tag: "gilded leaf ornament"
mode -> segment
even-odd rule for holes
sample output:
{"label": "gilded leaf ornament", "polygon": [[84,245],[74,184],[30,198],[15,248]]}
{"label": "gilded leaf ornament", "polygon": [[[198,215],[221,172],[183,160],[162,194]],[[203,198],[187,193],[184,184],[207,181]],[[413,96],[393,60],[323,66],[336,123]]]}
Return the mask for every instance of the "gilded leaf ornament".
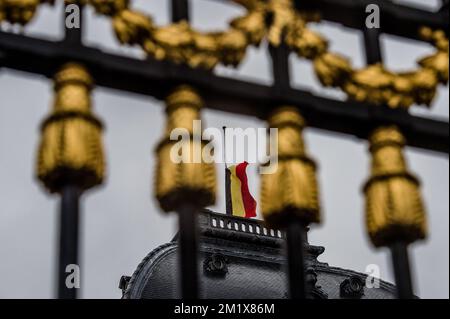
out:
{"label": "gilded leaf ornament", "polygon": [[[252,45],[256,46],[266,39],[274,47],[284,43],[299,57],[312,61],[317,78],[323,86],[339,88],[352,100],[379,105],[386,105],[392,108],[408,108],[414,104],[430,106],[435,96],[438,84],[448,84],[449,56],[449,43],[445,32],[424,27],[418,28],[419,35],[437,50],[430,55],[417,60],[417,69],[406,72],[393,72],[388,70],[381,64],[369,65],[360,69],[354,68],[349,59],[337,53],[329,51],[328,40],[322,35],[308,28],[309,22],[317,22],[321,19],[317,13],[296,11],[292,0],[232,0],[246,9],[245,15],[230,20],[228,31],[201,32],[194,29],[186,20],[163,26],[156,26],[151,17],[130,7],[132,2],[128,0],[66,0],[66,3],[90,4],[97,13],[111,17],[114,31],[120,43],[126,45],[139,45],[150,56],[158,60],[168,60],[195,68],[213,69],[218,63],[237,67],[245,56],[247,48]],[[0,20],[25,25],[33,18],[39,5],[46,3],[53,4],[54,0],[0,0]]]}

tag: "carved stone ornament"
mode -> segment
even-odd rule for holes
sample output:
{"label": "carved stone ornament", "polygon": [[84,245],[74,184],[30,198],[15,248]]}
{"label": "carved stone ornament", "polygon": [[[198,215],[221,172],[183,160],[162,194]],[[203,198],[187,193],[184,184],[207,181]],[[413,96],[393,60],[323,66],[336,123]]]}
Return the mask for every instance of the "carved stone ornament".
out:
{"label": "carved stone ornament", "polygon": [[224,277],[228,272],[228,260],[224,255],[220,254],[212,254],[205,259],[203,265],[204,271],[206,275],[221,277]]}
{"label": "carved stone ornament", "polygon": [[307,293],[307,298],[310,299],[328,299],[328,295],[322,290],[320,285],[317,285],[317,273],[314,269],[313,267],[308,267],[305,273],[305,278]]}
{"label": "carved stone ornament", "polygon": [[357,276],[351,276],[340,283],[340,294],[342,298],[348,298],[357,299],[361,298],[364,294],[364,287],[365,283],[363,279],[361,277]]}

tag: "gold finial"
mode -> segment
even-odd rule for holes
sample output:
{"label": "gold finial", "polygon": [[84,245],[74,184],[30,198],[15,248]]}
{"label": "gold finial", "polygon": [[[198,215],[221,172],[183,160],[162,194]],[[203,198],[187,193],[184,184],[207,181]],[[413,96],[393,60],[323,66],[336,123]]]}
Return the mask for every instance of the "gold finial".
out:
{"label": "gold finial", "polygon": [[[191,204],[197,207],[204,207],[215,203],[216,183],[215,167],[213,163],[205,163],[201,155],[207,142],[201,140],[199,134],[194,128],[194,121],[200,120],[200,110],[203,106],[203,102],[197,92],[189,86],[179,86],[166,98],[166,105],[167,121],[165,135],[156,150],[158,162],[156,170],[156,196],[162,209],[167,212],[175,211],[185,204]],[[181,129],[190,135],[188,139],[179,141],[170,139],[170,134],[175,129]],[[174,156],[181,156],[183,161],[178,161]],[[172,153],[175,147],[177,152]]]}
{"label": "gold finial", "polygon": [[42,123],[42,136],[39,148],[37,166],[37,176],[50,192],[58,192],[63,185],[71,183],[85,190],[101,183],[104,177],[104,158],[101,138],[102,124],[91,112],[91,102],[90,93],[93,83],[92,79],[87,70],[82,66],[74,63],[64,65],[54,78],[55,96],[53,110],[49,117]]}
{"label": "gold finial", "polygon": [[419,189],[419,180],[409,172],[403,153],[405,142],[404,136],[396,126],[385,126],[377,129],[369,136],[370,150],[372,157],[371,175],[364,187],[364,191],[366,198],[366,224],[370,239],[376,247],[386,246],[398,241],[409,243],[426,237],[426,221],[425,212]]}
{"label": "gold finial", "polygon": [[274,174],[261,174],[261,207],[263,215],[267,223],[274,227],[278,228],[287,226],[294,218],[299,219],[306,225],[310,223],[316,223],[320,221],[320,208],[316,175],[316,165],[306,152],[302,134],[305,122],[298,110],[292,107],[280,107],[269,117],[268,121],[269,127],[278,129],[278,168]]}

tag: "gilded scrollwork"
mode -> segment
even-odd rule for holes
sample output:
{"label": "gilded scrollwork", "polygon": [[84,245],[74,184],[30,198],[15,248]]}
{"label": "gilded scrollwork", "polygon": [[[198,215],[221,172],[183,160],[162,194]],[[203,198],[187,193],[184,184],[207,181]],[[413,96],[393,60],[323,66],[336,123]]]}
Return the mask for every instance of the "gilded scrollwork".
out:
{"label": "gilded scrollwork", "polygon": [[4,21],[8,22],[12,24],[16,24],[25,25],[31,21],[35,15],[38,8],[41,4],[49,4],[53,5],[54,0],[0,0],[0,22]]}
{"label": "gilded scrollwork", "polygon": [[163,26],[157,26],[153,24],[151,17],[130,8],[130,2],[123,0],[110,0],[106,1],[94,0],[89,0],[89,2],[99,14],[110,16],[113,21],[114,30],[118,39],[122,44],[133,45],[140,45],[148,55],[158,60],[170,60],[176,63],[183,63],[193,67],[211,69],[220,63],[227,65],[237,66],[245,56],[245,51],[249,45],[256,45],[260,43],[265,33],[265,13],[261,0],[235,0],[248,10],[248,14],[242,17],[231,20],[229,30],[222,32],[201,32],[194,30],[188,22],[182,21]]}
{"label": "gilded scrollwork", "polygon": [[340,88],[352,100],[374,104],[382,104],[394,108],[407,108],[414,104],[429,105],[435,96],[438,85],[448,83],[448,68],[449,50],[448,39],[443,31],[420,28],[420,35],[437,49],[436,53],[418,60],[418,69],[414,71],[397,73],[387,70],[380,64],[370,65],[361,69],[355,69],[348,58],[329,51],[328,41],[325,37],[309,28],[307,23],[320,21],[320,17],[317,13],[307,12],[298,12],[294,7],[292,0],[233,0],[238,4],[242,5],[247,11],[244,16],[233,19],[228,30],[221,32],[201,32],[194,30],[188,22],[183,21],[160,27],[153,24],[151,18],[129,8],[130,0],[88,0],[98,13],[113,17],[115,33],[121,43],[131,45],[140,44],[147,54],[159,60],[170,60],[177,63],[183,63],[193,67],[212,69],[218,64],[237,66],[245,58],[246,49],[251,45],[259,45],[265,38],[273,47],[284,43],[300,57],[312,61],[316,75],[323,86]]}
{"label": "gilded scrollwork", "polygon": [[118,13],[128,8],[131,1],[127,0],[88,0],[88,1],[94,8],[98,13],[109,16],[113,16]]}
{"label": "gilded scrollwork", "polygon": [[[442,31],[433,31],[428,28],[421,28],[421,34],[425,40],[429,40],[436,47],[438,51],[432,55],[421,59],[418,62],[419,68],[415,71],[395,73],[387,70],[380,64],[369,65],[365,68],[357,70],[351,70],[346,77],[342,77],[340,81],[336,81],[332,85],[341,87],[351,99],[364,102],[369,102],[375,104],[385,104],[392,108],[407,108],[413,104],[426,105],[430,105],[435,96],[437,88],[439,84],[446,84],[448,81],[448,40]],[[325,85],[331,85],[321,81]]]}
{"label": "gilded scrollwork", "polygon": [[138,12],[126,9],[124,10],[118,11],[118,13],[114,15],[113,20],[113,27],[117,37],[119,41],[123,44],[127,44],[131,45],[136,44],[141,44],[151,33],[154,28],[152,21],[149,17],[143,14]]}
{"label": "gilded scrollwork", "polygon": [[[364,102],[387,105],[392,108],[407,108],[414,104],[430,105],[435,96],[438,85],[448,83],[449,61],[449,43],[445,33],[441,30],[433,30],[427,27],[420,28],[419,35],[437,49],[434,53],[417,61],[418,69],[407,72],[391,72],[379,63],[359,69],[352,67],[349,59],[329,50],[328,41],[324,36],[310,29],[308,23],[319,20],[318,15],[310,12],[298,12],[294,7],[292,0],[232,0],[246,9],[245,14],[230,21],[228,30],[217,32],[198,32],[186,20],[164,26],[155,25],[150,16],[130,8],[131,0],[66,0],[66,3],[90,4],[97,13],[111,17],[114,31],[121,44],[128,45],[140,45],[148,55],[158,60],[169,60],[196,68],[212,69],[220,63],[225,65],[238,66],[245,56],[247,48],[251,45],[259,45],[265,38],[273,47],[284,43],[298,56],[312,61],[317,78],[323,86],[339,88],[346,93],[349,99]],[[54,0],[0,0],[0,20],[25,25],[33,18],[39,5],[44,3],[53,4]]]}
{"label": "gilded scrollwork", "polygon": [[424,27],[419,30],[420,36],[431,44],[437,49],[435,53],[418,61],[419,68],[415,71],[395,73],[385,69],[381,64],[370,65],[361,69],[356,69],[352,67],[349,59],[328,50],[328,41],[321,35],[308,28],[308,20],[317,20],[295,11],[291,0],[274,1],[269,1],[268,8],[274,18],[269,29],[268,39],[272,45],[277,46],[284,41],[299,57],[308,59],[313,62],[315,72],[322,85],[339,88],[345,92],[349,99],[374,104],[387,105],[392,108],[407,108],[414,104],[425,105],[430,105],[435,96],[438,85],[448,83],[449,55],[449,44],[448,39],[442,30],[434,30]]}

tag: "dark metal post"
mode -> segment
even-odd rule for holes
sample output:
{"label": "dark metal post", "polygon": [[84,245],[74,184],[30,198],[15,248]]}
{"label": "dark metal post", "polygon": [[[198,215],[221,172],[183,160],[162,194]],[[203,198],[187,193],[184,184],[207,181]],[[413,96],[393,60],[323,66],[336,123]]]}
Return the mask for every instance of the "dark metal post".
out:
{"label": "dark metal post", "polygon": [[231,175],[230,171],[226,166],[225,169],[225,190],[226,210],[226,214],[231,216],[232,214],[232,208],[231,189]]}
{"label": "dark metal post", "polygon": [[174,22],[178,22],[182,20],[189,20],[189,5],[188,0],[172,0],[171,3],[171,7],[172,21]]}
{"label": "dark metal post", "polygon": [[[287,241],[286,242],[286,247],[288,263],[288,282],[291,299],[306,299],[306,297],[304,251],[304,227],[300,220],[292,220],[286,230]],[[279,99],[283,98],[284,92],[288,91],[290,87],[289,56],[290,54],[289,48],[283,43],[278,46],[279,47],[270,46],[269,50],[272,60],[273,87]]]}
{"label": "dark metal post", "polygon": [[272,66],[273,86],[277,91],[278,94],[282,96],[283,92],[287,91],[290,87],[289,57],[290,51],[284,43],[277,47],[269,46],[269,52],[271,56],[272,60]]}
{"label": "dark metal post", "polygon": [[449,3],[450,1],[448,0],[441,0],[441,6],[439,10],[439,12],[446,14],[446,15],[448,19],[449,11]]}
{"label": "dark metal post", "polygon": [[231,188],[231,175],[230,170],[229,170],[227,165],[226,150],[226,126],[223,126],[223,135],[224,133],[223,142],[223,155],[225,179],[225,210],[227,215],[232,215],[232,209]]}
{"label": "dark metal post", "polygon": [[394,273],[397,289],[399,299],[412,299],[414,296],[411,275],[409,259],[407,247],[407,243],[398,242],[393,244],[390,248],[392,256],[392,260]]}
{"label": "dark metal post", "polygon": [[[396,242],[391,245],[392,262],[397,290],[398,299],[411,299],[414,295],[410,269],[408,252],[406,243]],[[379,29],[373,28],[372,29],[364,28],[364,40],[366,56],[366,60],[368,64],[382,63],[382,54],[380,44],[380,34]]]}
{"label": "dark metal post", "polygon": [[[182,298],[185,299],[199,299],[198,273],[198,269],[197,216],[197,208],[187,202],[183,206],[179,208],[177,212],[179,216],[179,248],[181,284]],[[182,20],[189,20],[189,5],[188,0],[171,0],[171,6],[172,22],[178,22]]]}
{"label": "dark metal post", "polygon": [[2,68],[3,64],[3,59],[5,59],[6,55],[5,53],[0,50],[0,69]]}
{"label": "dark metal post", "polygon": [[[80,46],[82,43],[82,35],[83,13],[83,7],[76,4],[69,4],[64,7],[65,14],[64,15],[64,21],[65,35],[64,42],[71,46]],[[76,15],[77,13],[69,9],[73,8],[78,7],[80,23],[79,27],[69,27],[67,22],[72,22],[71,18],[77,19],[72,15]]]}
{"label": "dark metal post", "polygon": [[371,64],[381,63],[383,60],[382,52],[380,44],[380,33],[379,29],[375,28],[370,29],[365,27],[363,34],[364,34],[364,42],[365,48],[366,62],[368,65]]}
{"label": "dark metal post", "polygon": [[178,210],[179,220],[179,244],[180,268],[182,296],[183,299],[199,299],[198,274],[198,265],[197,242],[197,208],[187,203]]}
{"label": "dark metal post", "polygon": [[[72,287],[68,287],[66,281],[69,275],[67,265],[74,265],[78,266],[79,218],[79,200],[82,192],[77,186],[68,184],[62,187],[60,194],[61,198],[61,204],[59,232],[59,251],[58,272],[57,295],[59,299],[77,299],[77,288]],[[82,42],[82,12],[83,8],[75,4],[69,4],[64,7],[64,26],[65,32],[64,43],[69,46],[81,46]],[[79,18],[79,27],[75,26],[71,27],[67,24],[74,22]],[[78,7],[78,11],[72,9]]]}
{"label": "dark metal post", "polygon": [[306,299],[305,271],[304,252],[304,235],[305,229],[300,221],[292,221],[289,225],[286,231],[286,241],[288,257],[289,290],[291,299]]}
{"label": "dark metal post", "polygon": [[79,200],[81,192],[78,187],[70,185],[62,187],[61,196],[60,227],[59,232],[59,254],[58,277],[58,299],[77,299],[77,288],[71,288],[67,287],[66,282],[67,276],[66,269],[68,265],[78,265],[78,246],[79,224]]}

